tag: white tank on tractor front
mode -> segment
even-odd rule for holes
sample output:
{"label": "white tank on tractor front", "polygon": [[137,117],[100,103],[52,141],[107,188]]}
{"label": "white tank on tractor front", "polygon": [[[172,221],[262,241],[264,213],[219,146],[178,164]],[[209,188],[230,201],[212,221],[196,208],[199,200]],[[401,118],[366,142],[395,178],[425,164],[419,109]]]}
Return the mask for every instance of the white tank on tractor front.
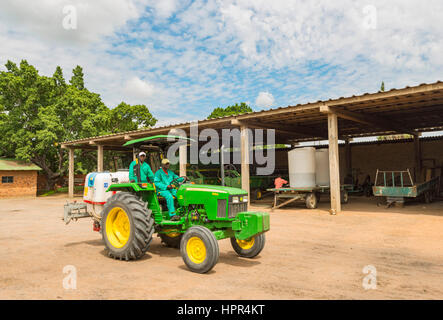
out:
{"label": "white tank on tractor front", "polygon": [[87,211],[97,218],[100,218],[103,207],[106,202],[115,192],[105,192],[111,184],[129,183],[129,171],[120,171],[118,172],[92,172],[88,174],[85,179],[84,191],[83,200],[87,206]]}

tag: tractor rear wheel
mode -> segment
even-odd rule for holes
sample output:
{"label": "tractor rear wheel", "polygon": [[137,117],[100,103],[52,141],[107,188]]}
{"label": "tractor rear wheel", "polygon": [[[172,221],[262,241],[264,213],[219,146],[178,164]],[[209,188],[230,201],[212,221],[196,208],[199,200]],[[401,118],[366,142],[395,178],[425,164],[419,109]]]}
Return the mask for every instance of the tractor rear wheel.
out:
{"label": "tractor rear wheel", "polygon": [[181,239],[183,235],[183,234],[179,232],[172,229],[167,229],[169,230],[162,230],[167,233],[160,233],[158,234],[161,239],[161,240],[166,246],[174,248],[179,248],[180,246]]}
{"label": "tractor rear wheel", "polygon": [[193,226],[186,231],[181,240],[180,247],[180,252],[185,263],[190,270],[197,273],[206,273],[212,269],[218,261],[219,257],[219,249],[218,242],[215,236],[208,228],[201,226]]}
{"label": "tractor rear wheel", "polygon": [[108,199],[104,207],[101,221],[103,240],[106,247],[108,256],[117,259],[129,261],[138,259],[143,256],[148,249],[151,242],[154,229],[154,219],[152,216],[152,211],[147,208],[148,204],[139,199],[136,195],[126,192],[118,192]]}
{"label": "tractor rear wheel", "polygon": [[234,237],[231,238],[231,244],[234,250],[239,256],[248,258],[252,258],[256,256],[263,250],[265,243],[265,234],[261,234],[246,240],[239,240]]}

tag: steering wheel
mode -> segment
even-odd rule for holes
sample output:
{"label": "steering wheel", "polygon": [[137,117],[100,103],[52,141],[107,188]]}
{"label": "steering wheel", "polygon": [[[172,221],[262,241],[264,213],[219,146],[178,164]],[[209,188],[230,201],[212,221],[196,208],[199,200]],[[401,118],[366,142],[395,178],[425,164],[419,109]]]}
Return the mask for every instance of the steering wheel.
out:
{"label": "steering wheel", "polygon": [[[175,186],[176,190],[177,189],[183,184],[188,181],[190,181],[190,179],[186,176],[180,176],[182,177],[178,177],[172,180],[170,184],[171,185]],[[182,178],[183,178],[183,181],[177,181]]]}

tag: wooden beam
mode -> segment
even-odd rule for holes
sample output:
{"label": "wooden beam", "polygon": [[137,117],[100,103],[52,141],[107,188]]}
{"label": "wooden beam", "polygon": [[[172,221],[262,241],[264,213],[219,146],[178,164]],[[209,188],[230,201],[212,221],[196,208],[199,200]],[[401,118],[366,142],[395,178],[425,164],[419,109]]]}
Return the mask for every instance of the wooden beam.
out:
{"label": "wooden beam", "polygon": [[97,148],[97,170],[98,172],[102,172],[104,171],[103,162],[103,153],[104,155],[103,145],[98,145]]}
{"label": "wooden beam", "polygon": [[336,114],[340,118],[364,124],[382,129],[388,131],[393,131],[406,134],[416,135],[417,133],[410,129],[406,128],[402,125],[394,120],[368,114],[358,112],[354,112],[350,111],[340,108],[335,107],[331,107],[327,105],[321,105],[320,108],[320,112],[325,113],[332,113]]}
{"label": "wooden beam", "polygon": [[346,139],[345,142],[345,160],[346,166],[346,176],[351,175],[352,177],[352,155],[351,150],[350,139]]}
{"label": "wooden beam", "polygon": [[415,158],[414,156],[415,168],[415,183],[422,182],[421,175],[421,145],[420,141],[419,136],[414,136],[414,152]]}
{"label": "wooden beam", "polygon": [[179,146],[179,175],[182,176],[186,176],[187,160],[187,145],[185,144],[183,144]]}
{"label": "wooden beam", "polygon": [[331,214],[335,215],[336,214],[341,212],[340,185],[339,162],[338,134],[338,121],[336,113],[328,113],[328,123],[329,145],[329,155],[330,177],[330,186]]}
{"label": "wooden beam", "polygon": [[69,198],[73,198],[74,196],[74,149],[70,148],[68,150],[69,154],[68,156],[69,160],[68,179],[68,194]]}
{"label": "wooden beam", "polygon": [[323,138],[327,139],[327,133],[321,131],[315,130],[302,126],[298,125],[270,124],[265,123],[254,120],[243,120],[233,119],[231,121],[231,125],[238,126],[246,126],[250,128],[267,129],[273,129],[280,133],[284,134],[290,137],[300,138],[300,136],[310,138]]}
{"label": "wooden beam", "polygon": [[248,208],[250,203],[250,184],[249,161],[249,142],[248,127],[242,125],[240,129],[241,139],[241,185],[242,189],[246,191],[248,195]]}

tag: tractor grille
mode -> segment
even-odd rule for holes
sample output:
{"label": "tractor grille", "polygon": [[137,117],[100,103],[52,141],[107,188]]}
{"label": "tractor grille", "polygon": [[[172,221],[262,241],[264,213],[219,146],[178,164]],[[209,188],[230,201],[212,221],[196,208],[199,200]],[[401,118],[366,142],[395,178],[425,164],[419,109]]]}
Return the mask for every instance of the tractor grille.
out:
{"label": "tractor grille", "polygon": [[247,211],[248,207],[248,203],[247,202],[243,202],[241,203],[230,203],[229,206],[229,210],[228,217],[231,218],[235,218],[237,214],[238,213]]}
{"label": "tractor grille", "polygon": [[217,217],[220,218],[226,218],[226,212],[227,200],[225,199],[220,199],[218,200]]}

